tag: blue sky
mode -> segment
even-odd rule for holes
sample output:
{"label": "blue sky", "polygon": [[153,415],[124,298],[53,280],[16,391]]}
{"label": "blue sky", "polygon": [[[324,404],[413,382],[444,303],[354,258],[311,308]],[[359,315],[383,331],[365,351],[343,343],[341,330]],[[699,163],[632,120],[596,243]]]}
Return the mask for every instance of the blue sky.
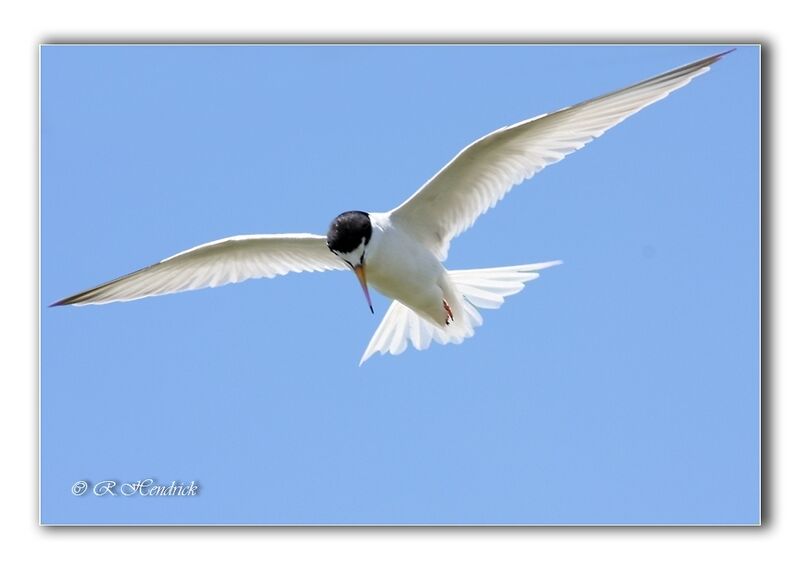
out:
{"label": "blue sky", "polygon": [[[48,47],[41,57],[41,510],[44,523],[751,523],[759,520],[759,183],[759,49],[741,47],[687,87],[636,115],[592,144],[519,187],[452,245],[448,267],[474,268],[563,259],[497,311],[484,311],[485,325],[466,343],[357,362],[389,302],[374,293],[376,315],[370,315],[354,276],[345,272],[297,275],[121,304],[46,309],[53,301],[204,242],[235,234],[305,231],[323,233],[333,216],[348,209],[380,211],[395,207],[469,142],[490,131],[627,85],[726,48],[718,46],[604,47]],[[69,488],[77,481],[134,481],[150,477],[162,483],[198,481],[198,497],[74,497]]]}

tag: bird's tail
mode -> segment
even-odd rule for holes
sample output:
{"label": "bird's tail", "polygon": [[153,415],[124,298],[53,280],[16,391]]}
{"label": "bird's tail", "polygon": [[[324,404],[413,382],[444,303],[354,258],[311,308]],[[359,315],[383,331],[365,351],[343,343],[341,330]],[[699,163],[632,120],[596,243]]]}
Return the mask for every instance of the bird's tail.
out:
{"label": "bird's tail", "polygon": [[397,355],[405,351],[409,341],[418,350],[426,350],[433,340],[440,344],[459,344],[474,334],[474,329],[481,325],[483,321],[478,309],[497,309],[504,303],[505,298],[521,291],[527,282],[539,277],[538,271],[560,264],[561,260],[541,263],[482,269],[449,271],[448,275],[461,298],[464,317],[461,322],[445,327],[437,326],[396,300],[392,303],[369,343],[360,361],[359,366],[376,353]]}

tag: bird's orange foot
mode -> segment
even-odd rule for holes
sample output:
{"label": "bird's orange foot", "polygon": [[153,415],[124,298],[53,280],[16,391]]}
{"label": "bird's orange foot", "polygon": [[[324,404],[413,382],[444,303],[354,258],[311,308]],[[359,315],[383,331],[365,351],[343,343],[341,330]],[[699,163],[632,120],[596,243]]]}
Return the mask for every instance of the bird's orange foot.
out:
{"label": "bird's orange foot", "polygon": [[443,299],[443,306],[447,315],[445,325],[449,325],[454,321],[453,314],[451,308],[447,302],[447,301]]}

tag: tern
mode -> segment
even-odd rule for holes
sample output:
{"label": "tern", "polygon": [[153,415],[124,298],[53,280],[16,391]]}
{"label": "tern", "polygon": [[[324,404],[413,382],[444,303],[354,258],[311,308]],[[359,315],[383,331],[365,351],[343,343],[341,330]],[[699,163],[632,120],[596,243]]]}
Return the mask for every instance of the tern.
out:
{"label": "tern", "polygon": [[495,309],[539,275],[539,271],[561,263],[557,261],[482,269],[452,271],[444,267],[451,240],[472,226],[478,217],[497,204],[510,189],[585,145],[625,119],[691,82],[731,50],[696,61],[620,90],[496,130],[469,144],[407,200],[389,212],[347,211],[334,218],[326,235],[304,233],[233,236],[201,245],[179,253],[150,266],[55,302],[52,306],[100,304],[219,286],[255,278],[271,278],[291,272],[353,270],[371,309],[370,286],[393,301],[366,348],[359,365],[376,353],[401,354],[410,343],[418,350],[427,349],[433,340],[440,344],[461,343],[483,322],[478,309]]}

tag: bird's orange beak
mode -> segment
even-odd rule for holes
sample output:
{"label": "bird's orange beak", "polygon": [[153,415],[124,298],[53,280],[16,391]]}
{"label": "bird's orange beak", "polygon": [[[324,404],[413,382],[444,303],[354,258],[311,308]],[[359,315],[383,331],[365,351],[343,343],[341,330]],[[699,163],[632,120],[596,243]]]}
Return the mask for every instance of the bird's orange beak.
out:
{"label": "bird's orange beak", "polygon": [[374,310],[372,304],[368,288],[366,276],[363,262],[362,264],[355,267],[354,271],[358,279],[367,300],[371,313],[374,314]]}

